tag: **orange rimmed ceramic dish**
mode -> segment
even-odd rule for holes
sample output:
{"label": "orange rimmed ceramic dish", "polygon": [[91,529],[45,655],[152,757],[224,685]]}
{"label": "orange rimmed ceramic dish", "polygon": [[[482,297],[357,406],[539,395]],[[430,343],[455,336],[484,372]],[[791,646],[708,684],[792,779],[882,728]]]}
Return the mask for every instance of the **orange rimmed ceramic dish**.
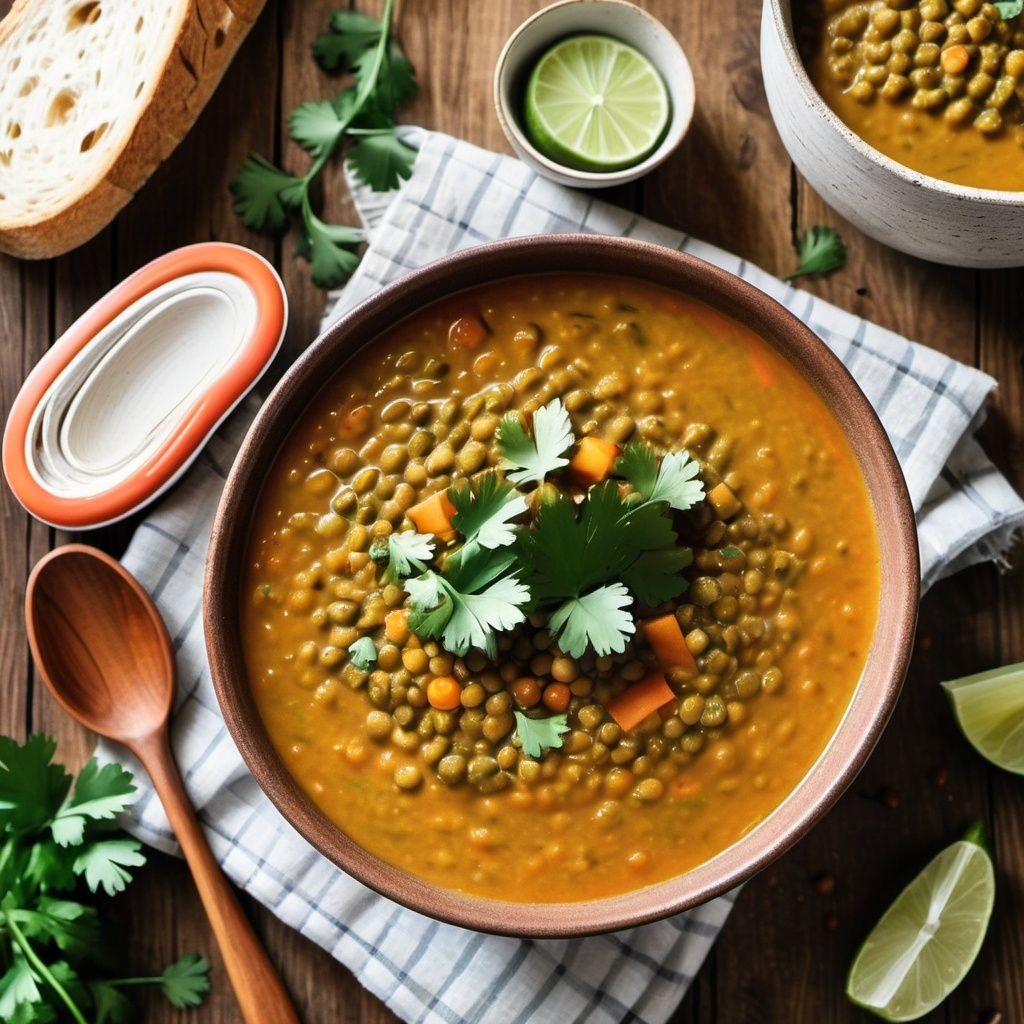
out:
{"label": "orange rimmed ceramic dish", "polygon": [[[846,371],[821,342],[778,304],[727,273],[670,250],[622,239],[555,236],[496,243],[440,260],[387,288],[326,333],[280,383],[256,421],[229,477],[211,542],[204,611],[212,674],[227,724],[256,779],[295,827],[331,860],[367,884],[420,912],[467,927],[516,935],[569,936],[628,927],[694,906],[738,884],[788,848],[828,809],[863,764],[892,709],[909,659],[918,594],[917,537],[902,475],[876,416]],[[865,622],[833,644],[846,678],[827,729],[812,723],[802,766],[775,798],[712,849],[650,850],[657,869],[633,876],[622,847],[594,842],[591,880],[540,890],[494,876],[468,879],[442,873],[463,863],[468,871],[499,855],[492,844],[528,841],[553,855],[574,846],[588,823],[571,796],[551,813],[559,779],[597,783],[597,801],[617,805],[638,836],[659,811],[640,824],[635,803],[680,780],[659,775],[685,721],[660,735],[658,714],[611,737],[608,698],[624,688],[607,665],[585,670],[594,683],[572,693],[567,709],[573,747],[526,773],[521,766],[539,759],[516,749],[502,679],[514,701],[522,699],[512,674],[467,655],[462,666],[392,630],[386,617],[403,596],[367,579],[376,572],[364,536],[385,519],[405,531],[401,502],[421,498],[422,472],[401,480],[402,466],[423,468],[435,488],[480,471],[489,430],[506,409],[521,413],[551,387],[561,388],[583,434],[618,431],[617,415],[598,416],[622,377],[656,370],[665,391],[693,397],[704,344],[718,332],[733,352],[737,370],[707,389],[746,408],[746,392],[760,388],[759,408],[766,410],[773,373],[827,411],[843,467],[864,479],[857,531],[865,569],[859,584]],[[418,734],[428,676],[443,671],[487,693],[476,723],[497,747],[491,754],[475,745],[472,722],[436,721]],[[453,810],[450,796],[463,781],[440,766],[435,786],[428,747],[438,735],[458,746],[460,729],[469,739],[466,758],[491,758],[500,772]],[[451,351],[450,316],[464,301],[483,313],[492,338],[469,356]],[[367,679],[344,668],[350,626],[377,639],[382,661]],[[704,311],[694,349],[685,361],[657,339],[696,304]],[[626,734],[632,747],[651,740],[629,788],[615,793],[623,776],[601,756]],[[618,354],[603,361],[588,341],[604,312],[616,316]],[[307,615],[313,632],[277,654],[252,636],[287,630]],[[455,821],[453,835],[435,837],[413,802],[438,791],[437,814]],[[664,427],[688,436],[710,463],[716,458],[683,420],[702,417],[697,405],[675,418],[666,398]],[[742,560],[742,528],[726,552],[694,552],[700,576],[720,557]],[[414,437],[417,427],[458,453],[433,459]],[[740,442],[753,457],[771,458],[767,425],[763,443],[747,430]],[[826,619],[844,604],[833,589],[829,602],[803,609],[807,619]],[[567,381],[575,374],[597,373],[589,405]],[[296,688],[272,693],[286,662],[296,668]],[[537,682],[549,671],[518,652],[519,637],[508,646],[509,658],[529,661]],[[806,433],[799,405],[786,398],[783,418]],[[543,312],[547,287],[562,294],[558,317]],[[583,280],[594,280],[601,296],[590,311]],[[383,835],[412,822],[401,848]],[[764,361],[750,357],[749,333],[763,342]],[[673,679],[682,694],[714,682]],[[511,374],[507,384],[491,380],[504,357]],[[331,732],[345,716],[364,734]],[[374,482],[394,476],[371,509]],[[642,406],[659,396],[642,383]],[[776,731],[783,761],[788,729]],[[392,693],[374,693],[391,673]],[[360,716],[344,707],[368,698]],[[533,344],[535,367],[520,365]],[[648,656],[640,642],[633,648],[637,662]],[[820,543],[836,547],[826,525]],[[588,869],[569,856],[566,870]],[[743,493],[756,506],[754,482]],[[287,624],[268,604],[287,609]],[[649,320],[639,306],[659,307]],[[394,782],[376,770],[386,762]],[[523,826],[502,831],[507,818]],[[684,804],[693,793],[676,788]]]}
{"label": "orange rimmed ceramic dish", "polygon": [[96,303],[66,331],[30,373],[12,407],[3,438],[3,468],[12,491],[32,516],[64,529],[89,529],[123,518],[164,491],[185,471],[217,426],[264,373],[279,348],[287,320],[287,300],[279,276],[263,257],[242,247],[225,243],[202,243],[170,252],[137,271]]}

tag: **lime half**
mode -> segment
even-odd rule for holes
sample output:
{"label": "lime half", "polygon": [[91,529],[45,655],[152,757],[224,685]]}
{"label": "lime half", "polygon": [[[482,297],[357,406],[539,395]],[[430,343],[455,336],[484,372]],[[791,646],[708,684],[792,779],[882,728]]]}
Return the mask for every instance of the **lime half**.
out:
{"label": "lime half", "polygon": [[950,698],[960,727],[971,744],[987,759],[1003,769],[1024,775],[1024,663],[1018,663],[942,683]]}
{"label": "lime half", "polygon": [[846,992],[850,1000],[889,1021],[913,1021],[936,1007],[960,982],[974,962],[985,935],[994,902],[995,880],[992,860],[980,841],[982,832],[979,824],[963,840],[957,841],[938,854],[895,900],[863,943],[848,973]]}
{"label": "lime half", "polygon": [[524,110],[525,127],[532,142],[541,153],[564,166],[586,171],[605,172],[636,165],[654,150],[664,133],[669,120],[670,106],[666,85],[650,61],[637,50],[613,38],[597,35],[578,35],[565,38],[543,54],[531,73],[526,90]]}

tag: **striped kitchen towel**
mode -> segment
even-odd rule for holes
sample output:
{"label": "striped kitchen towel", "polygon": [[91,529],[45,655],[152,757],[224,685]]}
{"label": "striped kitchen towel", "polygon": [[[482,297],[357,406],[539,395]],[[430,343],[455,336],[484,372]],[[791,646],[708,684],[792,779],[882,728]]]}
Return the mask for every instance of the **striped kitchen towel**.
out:
{"label": "striped kitchen towel", "polygon": [[[660,1024],[670,1016],[706,956],[736,899],[733,893],[662,922],[606,936],[567,940],[518,940],[474,933],[429,920],[387,901],[337,870],[305,843],[275,811],[247,771],[220,716],[206,660],[201,617],[201,590],[206,546],[221,487],[253,411],[251,400],[220,430],[187,476],[140,527],[123,561],[153,596],[168,624],[177,651],[180,685],[173,731],[174,750],[216,855],[233,881],[352,970],[361,982],[405,1021],[435,1024],[552,1022]],[[829,305],[720,250],[538,177],[520,162],[442,135],[417,132],[418,157],[411,180],[386,201],[359,193],[371,229],[370,246],[358,270],[328,314],[331,321],[403,273],[450,251],[513,235],[585,231],[637,237],[691,253],[724,267],[775,297],[813,328],[848,366],[879,412],[904,468],[919,520],[924,586],[960,566],[984,559],[1001,560],[1024,519],[1024,504],[988,460],[972,435],[994,381],[986,375]],[[100,754],[136,769],[142,790],[128,826],[144,841],[169,851],[176,848],[160,805],[139,767],[119,748],[104,743]]]}

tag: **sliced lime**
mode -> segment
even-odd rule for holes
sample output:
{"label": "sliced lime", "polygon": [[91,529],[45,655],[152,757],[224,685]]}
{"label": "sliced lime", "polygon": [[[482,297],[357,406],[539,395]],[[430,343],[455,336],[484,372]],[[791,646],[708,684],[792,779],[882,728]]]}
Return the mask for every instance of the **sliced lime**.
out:
{"label": "sliced lime", "polygon": [[669,121],[670,105],[665,83],[650,61],[637,50],[613,38],[597,35],[578,35],[565,38],[543,54],[531,73],[526,89],[524,115],[526,130],[536,148],[549,158],[565,166],[581,170],[603,172],[636,165],[656,147]]}
{"label": "sliced lime", "polygon": [[865,940],[848,973],[846,992],[851,1001],[890,1021],[913,1021],[936,1007],[958,985],[972,965],[982,944],[994,903],[995,881],[992,859],[981,841],[981,828],[977,825],[963,840],[957,841],[938,854],[895,900]]}
{"label": "sliced lime", "polygon": [[1001,768],[1024,775],[1024,662],[990,670],[942,683],[950,698],[960,727],[971,744],[986,758]]}

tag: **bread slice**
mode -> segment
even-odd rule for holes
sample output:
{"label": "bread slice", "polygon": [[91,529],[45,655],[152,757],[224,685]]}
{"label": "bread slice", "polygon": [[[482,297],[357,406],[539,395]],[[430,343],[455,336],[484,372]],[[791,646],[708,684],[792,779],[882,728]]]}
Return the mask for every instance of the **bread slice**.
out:
{"label": "bread slice", "polygon": [[49,258],[79,246],[105,227],[170,153],[194,123],[266,0],[49,0],[17,0],[0,25],[0,251],[27,258]]}

